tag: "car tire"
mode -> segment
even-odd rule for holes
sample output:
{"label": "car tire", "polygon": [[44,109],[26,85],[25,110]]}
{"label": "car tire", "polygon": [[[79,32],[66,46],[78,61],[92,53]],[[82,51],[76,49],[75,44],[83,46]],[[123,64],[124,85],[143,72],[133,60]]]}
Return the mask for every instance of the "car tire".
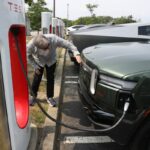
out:
{"label": "car tire", "polygon": [[150,150],[150,118],[149,121],[145,122],[144,126],[142,126],[138,132],[134,137],[134,139],[131,144],[130,146],[130,150]]}

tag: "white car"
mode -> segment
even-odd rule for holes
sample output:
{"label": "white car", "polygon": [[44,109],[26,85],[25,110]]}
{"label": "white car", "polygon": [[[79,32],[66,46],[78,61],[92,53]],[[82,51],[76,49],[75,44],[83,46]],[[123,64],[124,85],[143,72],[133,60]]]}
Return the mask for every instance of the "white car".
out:
{"label": "white car", "polygon": [[69,35],[69,32],[77,30],[80,28],[86,26],[84,25],[76,25],[68,27],[66,31],[66,35]]}

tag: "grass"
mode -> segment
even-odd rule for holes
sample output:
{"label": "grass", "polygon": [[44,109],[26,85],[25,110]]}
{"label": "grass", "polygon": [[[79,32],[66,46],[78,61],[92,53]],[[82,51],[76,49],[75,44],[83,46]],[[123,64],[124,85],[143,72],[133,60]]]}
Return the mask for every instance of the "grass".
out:
{"label": "grass", "polygon": [[[43,124],[45,120],[45,115],[42,113],[37,104],[36,104],[32,107],[30,107],[30,114],[31,122],[35,124],[37,127],[41,127]],[[46,101],[45,91],[45,89],[46,91],[45,86],[46,88],[45,83],[46,85],[45,81],[41,81],[38,94],[37,100],[39,100],[45,110],[49,109],[48,108],[48,105]],[[29,65],[28,66],[28,74],[30,81],[31,83],[33,79],[34,72],[33,68]]]}

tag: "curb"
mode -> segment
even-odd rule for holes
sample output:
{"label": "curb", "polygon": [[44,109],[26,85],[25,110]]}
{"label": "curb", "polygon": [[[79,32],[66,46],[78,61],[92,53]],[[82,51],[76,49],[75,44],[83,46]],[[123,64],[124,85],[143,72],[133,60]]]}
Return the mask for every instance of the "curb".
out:
{"label": "curb", "polygon": [[30,128],[31,126],[31,132],[30,141],[28,147],[28,149],[26,150],[35,150],[36,148],[38,136],[37,126],[36,125],[31,123]]}
{"label": "curb", "polygon": [[[46,117],[45,122],[43,126],[43,130],[41,144],[40,142],[39,150],[53,150],[55,134],[56,127],[56,123],[50,120]],[[59,102],[59,98],[61,89],[61,85],[63,72],[64,61],[64,57],[66,52],[66,49],[62,49],[60,58],[59,59],[56,69],[55,75],[56,74],[55,78],[54,95],[55,100],[56,98],[57,103]],[[47,112],[54,118],[57,119],[58,107],[49,107]]]}

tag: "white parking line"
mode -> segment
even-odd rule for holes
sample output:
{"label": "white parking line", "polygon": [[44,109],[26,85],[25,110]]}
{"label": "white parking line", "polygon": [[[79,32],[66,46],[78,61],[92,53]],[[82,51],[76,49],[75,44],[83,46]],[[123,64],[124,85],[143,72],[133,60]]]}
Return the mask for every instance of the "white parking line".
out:
{"label": "white parking line", "polygon": [[65,84],[77,84],[79,82],[75,81],[65,81]]}
{"label": "white parking line", "polygon": [[72,79],[78,79],[78,76],[65,76],[66,79],[69,79],[67,78]]}
{"label": "white parking line", "polygon": [[115,141],[110,138],[111,137],[105,136],[68,136],[64,138],[63,143],[66,144],[81,143],[81,144],[88,143],[111,143]]}

